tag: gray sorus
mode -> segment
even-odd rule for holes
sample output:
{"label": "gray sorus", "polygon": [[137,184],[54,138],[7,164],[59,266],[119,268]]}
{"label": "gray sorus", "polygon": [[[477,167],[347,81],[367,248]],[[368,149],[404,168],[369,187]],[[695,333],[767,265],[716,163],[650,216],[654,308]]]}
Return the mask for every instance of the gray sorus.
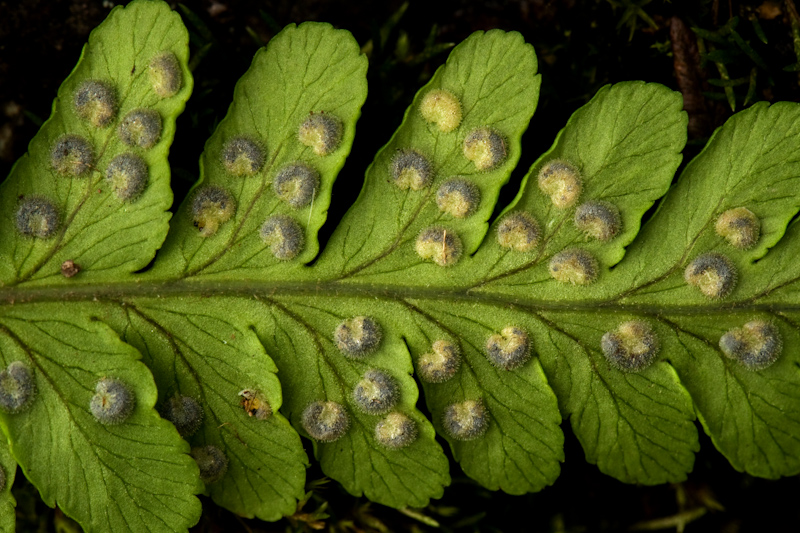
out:
{"label": "gray sorus", "polygon": [[124,153],[115,157],[110,162],[107,169],[105,178],[114,195],[121,200],[126,201],[134,201],[139,197],[147,186],[149,175],[149,170],[146,162],[138,155],[131,153]]}
{"label": "gray sorus", "polygon": [[576,285],[587,285],[593,283],[598,278],[599,272],[599,266],[596,258],[588,251],[578,248],[571,248],[555,254],[551,259],[548,267],[551,277],[560,282],[565,283],[570,283]]}
{"label": "gray sorus", "polygon": [[760,236],[761,225],[758,216],[744,206],[727,210],[718,217],[715,226],[715,230],[718,235],[726,239],[728,243],[736,248],[744,250],[751,248],[756,244]]}
{"label": "gray sorus", "polygon": [[345,409],[341,404],[331,401],[318,401],[312,403],[303,411],[301,423],[307,434],[313,439],[320,442],[332,442],[337,440],[343,436],[349,428],[350,422],[349,415]]}
{"label": "gray sorus", "polygon": [[7,368],[0,372],[0,410],[7,413],[14,414],[22,412],[31,406],[36,394],[36,386],[33,371],[29,366],[20,361],[15,361],[9,364]]}
{"label": "gray sorus", "polygon": [[201,427],[204,416],[203,409],[197,400],[189,396],[176,394],[165,402],[161,410],[161,416],[172,423],[182,437],[188,437],[192,435]]}
{"label": "gray sorus", "polygon": [[505,370],[512,370],[521,367],[531,356],[530,340],[527,332],[520,328],[513,326],[506,326],[501,332],[490,335],[486,343],[486,353],[487,357],[492,364]]}
{"label": "gray sorus", "polygon": [[419,109],[421,115],[426,122],[435,124],[441,132],[447,133],[453,131],[460,125],[462,118],[462,108],[460,100],[450,91],[443,89],[433,89],[426,93],[420,102]]}
{"label": "gray sorus", "polygon": [[197,464],[200,472],[200,479],[206,484],[212,484],[220,480],[227,472],[229,461],[225,453],[218,447],[214,445],[207,445],[205,446],[192,448],[190,454]]}
{"label": "gray sorus", "polygon": [[291,217],[287,215],[272,215],[265,221],[260,230],[260,236],[263,242],[269,246],[270,251],[274,257],[280,260],[286,261],[294,258],[303,250],[305,239],[303,230],[299,223]]}
{"label": "gray sorus", "polygon": [[684,279],[688,284],[697,288],[706,296],[713,299],[722,298],[728,295],[735,287],[737,280],[737,271],[732,261],[725,255],[715,252],[708,252],[698,256],[685,268]]}
{"label": "gray sorus", "polygon": [[117,102],[115,92],[112,86],[105,82],[97,80],[87,80],[80,84],[74,94],[74,102],[75,110],[78,116],[87,121],[95,127],[100,128],[108,126],[113,120],[116,114],[117,108]]}
{"label": "gray sorus", "polygon": [[259,172],[264,163],[265,155],[261,147],[254,141],[244,137],[235,137],[226,141],[222,148],[220,156],[224,167],[231,174],[239,177],[248,176],[252,176]]}
{"label": "gray sorus", "polygon": [[95,393],[90,402],[90,410],[94,417],[101,423],[105,425],[114,425],[123,423],[131,416],[135,408],[136,402],[135,395],[128,385],[115,378],[103,378],[96,383]]}
{"label": "gray sorus", "polygon": [[366,371],[363,377],[356,385],[353,391],[352,397],[354,402],[360,409],[369,414],[375,415],[384,414],[393,408],[397,403],[399,394],[397,384],[392,376],[381,370],[375,369],[371,369]]}
{"label": "gray sorus", "polygon": [[396,152],[390,163],[390,169],[392,181],[399,189],[404,190],[410,189],[416,191],[429,186],[433,179],[433,168],[429,160],[417,151],[412,149],[401,149]]}
{"label": "gray sorus", "polygon": [[167,98],[175,95],[181,89],[183,82],[183,77],[180,64],[175,54],[169,51],[166,51],[154,56],[151,60],[148,66],[148,74],[153,91],[161,98]]}
{"label": "gray sorus", "polygon": [[621,323],[614,331],[606,332],[601,339],[601,349],[605,357],[614,367],[627,372],[641,371],[651,365],[657,357],[660,345],[658,338],[649,323],[641,320],[633,320]]}
{"label": "gray sorus", "polygon": [[58,173],[67,177],[82,177],[92,168],[95,158],[93,149],[89,142],[82,137],[73,134],[69,134],[60,137],[54,145],[51,151],[51,166]]}
{"label": "gray sorus", "polygon": [[399,449],[407,446],[414,442],[418,436],[418,429],[416,423],[406,415],[398,412],[392,412],[377,423],[375,429],[375,438],[378,443],[390,449]]}
{"label": "gray sorus", "polygon": [[622,223],[619,209],[613,204],[609,202],[593,200],[582,204],[575,210],[574,222],[575,226],[588,237],[603,241],[609,241],[618,235],[621,231]]}
{"label": "gray sorus", "polygon": [[497,237],[498,243],[501,247],[521,252],[528,252],[534,250],[538,244],[541,234],[539,224],[529,213],[522,211],[517,211],[508,214],[502,218],[497,227]]}
{"label": "gray sorus", "polygon": [[568,208],[574,205],[580,196],[582,191],[582,181],[580,173],[576,166],[567,161],[561,160],[552,160],[545,164],[540,170],[538,176],[538,186],[543,193],[549,196],[554,206],[560,209]]}
{"label": "gray sorus", "polygon": [[442,424],[446,432],[455,439],[465,441],[472,440],[480,437],[487,431],[489,424],[489,414],[482,400],[466,400],[466,401],[450,404],[445,409],[442,418]]}
{"label": "gray sorus", "polygon": [[304,163],[298,162],[283,167],[277,174],[273,182],[273,189],[278,198],[295,208],[300,208],[309,204],[320,187],[320,180],[318,172]]}
{"label": "gray sorus", "polygon": [[33,237],[45,239],[54,235],[58,229],[60,224],[60,218],[59,213],[53,202],[46,198],[41,196],[34,195],[23,197],[15,215],[15,225],[20,234],[29,237]]}
{"label": "gray sorus", "polygon": [[462,243],[456,232],[440,226],[433,226],[424,229],[420,232],[415,242],[415,250],[419,257],[427,261],[431,261],[440,266],[445,267],[454,265],[461,257],[463,249]]}
{"label": "gray sorus", "polygon": [[191,205],[191,212],[194,224],[198,229],[202,237],[208,237],[213,235],[218,231],[220,226],[229,220],[234,214],[236,207],[235,201],[229,192],[224,188],[212,185],[200,188],[195,193]]}
{"label": "gray sorus", "polygon": [[337,346],[342,353],[349,357],[356,358],[362,358],[376,351],[380,344],[382,337],[382,328],[373,318],[364,316],[356,316],[356,317],[342,321],[336,328],[334,332],[334,340]]}
{"label": "gray sorus", "polygon": [[452,178],[447,180],[440,185],[436,195],[436,202],[438,207],[441,211],[450,215],[456,218],[465,218],[474,213],[479,206],[481,197],[480,190],[477,185],[467,179],[459,178]]}
{"label": "gray sorus", "polygon": [[783,345],[781,334],[777,326],[770,322],[759,319],[746,322],[741,328],[734,328],[722,335],[719,342],[720,349],[728,357],[738,362],[750,370],[758,370],[763,369],[773,364],[781,354]]}
{"label": "gray sorus", "polygon": [[461,355],[459,346],[450,341],[444,340],[437,340],[432,345],[432,350],[419,356],[417,363],[417,371],[421,380],[430,383],[442,383],[452,378],[459,371],[461,364]]}
{"label": "gray sorus", "polygon": [[465,138],[463,144],[463,155],[474,164],[476,169],[480,171],[488,171],[494,169],[504,162],[507,157],[507,151],[506,142],[504,138],[500,133],[489,127],[483,127],[472,130]]}
{"label": "gray sorus", "polygon": [[312,148],[316,155],[321,156],[329,155],[337,149],[341,143],[343,132],[343,125],[341,120],[336,116],[325,112],[315,113],[312,112],[301,124],[298,130],[298,140],[306,146]]}
{"label": "gray sorus", "polygon": [[120,122],[118,129],[118,135],[121,141],[128,146],[149,149],[156,145],[160,138],[162,130],[162,121],[161,116],[158,111],[150,109],[137,109],[128,113]]}

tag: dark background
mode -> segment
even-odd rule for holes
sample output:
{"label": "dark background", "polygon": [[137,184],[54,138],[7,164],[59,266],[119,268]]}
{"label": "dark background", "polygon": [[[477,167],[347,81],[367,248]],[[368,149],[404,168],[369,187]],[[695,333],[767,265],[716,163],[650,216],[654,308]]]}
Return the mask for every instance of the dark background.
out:
{"label": "dark background", "polygon": [[[800,22],[793,1],[679,0],[643,0],[413,1],[404,12],[402,1],[371,2],[188,0],[180,11],[191,34],[195,91],[178,123],[178,133],[170,155],[177,202],[197,178],[199,156],[205,141],[227,110],[236,80],[245,72],[254,53],[285,25],[309,20],[324,21],[351,31],[370,58],[370,90],[351,155],[334,188],[335,201],[321,236],[323,244],[339,217],[359,193],[364,172],[377,150],[389,139],[416,91],[446,59],[449,43],[458,43],[474,31],[496,28],[519,31],[536,48],[543,80],[537,112],[523,140],[523,155],[509,185],[503,191],[499,206],[513,197],[528,166],[548,148],[568,117],[603,85],[628,80],[659,82],[682,92],[690,120],[686,162],[699,151],[711,133],[733,112],[757,101],[800,100]],[[443,498],[421,512],[439,522],[445,531],[511,531],[574,532],[648,530],[682,531],[683,527],[696,532],[800,532],[800,479],[761,480],[736,472],[703,435],[693,474],[683,484],[646,487],[625,485],[603,475],[585,462],[580,445],[565,422],[567,460],[555,485],[537,494],[514,496],[485,490],[471,481],[452,463],[453,484]],[[91,30],[103,20],[115,3],[101,0],[0,0],[0,180],[5,177],[49,113],[58,87],[72,69]],[[324,476],[316,465],[308,471],[313,497],[295,517],[275,524],[241,519],[205,501],[205,513],[195,530],[203,532],[325,530],[336,531],[427,531],[435,529],[405,514],[349,496],[336,483],[316,484]],[[81,531],[69,519],[43,505],[30,485],[19,475],[14,490],[18,501],[18,531]],[[741,42],[728,30],[733,26]]]}

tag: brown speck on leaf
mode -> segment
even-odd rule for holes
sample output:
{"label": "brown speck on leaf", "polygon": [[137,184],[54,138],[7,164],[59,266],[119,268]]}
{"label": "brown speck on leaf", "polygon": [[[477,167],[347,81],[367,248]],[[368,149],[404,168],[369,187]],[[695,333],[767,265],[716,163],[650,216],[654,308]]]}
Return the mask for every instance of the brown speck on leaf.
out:
{"label": "brown speck on leaf", "polygon": [[76,264],[73,260],[67,260],[62,263],[61,268],[61,272],[64,277],[70,278],[76,275],[80,270],[80,266]]}

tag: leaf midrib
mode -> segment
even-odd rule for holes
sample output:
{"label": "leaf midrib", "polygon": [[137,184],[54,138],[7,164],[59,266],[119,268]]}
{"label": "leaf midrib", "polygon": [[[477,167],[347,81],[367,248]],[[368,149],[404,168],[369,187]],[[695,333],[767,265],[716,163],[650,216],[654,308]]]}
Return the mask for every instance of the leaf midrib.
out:
{"label": "leaf midrib", "polygon": [[304,281],[206,280],[180,281],[135,281],[67,286],[13,287],[0,287],[0,310],[22,304],[53,302],[83,302],[88,301],[111,302],[140,298],[173,298],[244,297],[257,300],[270,298],[300,296],[332,298],[365,298],[392,301],[415,300],[465,301],[530,311],[578,311],[634,312],[653,315],[665,314],[686,315],[726,314],[736,311],[791,312],[800,310],[800,303],[757,303],[752,300],[723,302],[698,305],[656,305],[621,302],[615,299],[558,301],[516,296],[512,297],[483,292],[473,292],[474,287],[420,287],[379,284],[363,284]]}

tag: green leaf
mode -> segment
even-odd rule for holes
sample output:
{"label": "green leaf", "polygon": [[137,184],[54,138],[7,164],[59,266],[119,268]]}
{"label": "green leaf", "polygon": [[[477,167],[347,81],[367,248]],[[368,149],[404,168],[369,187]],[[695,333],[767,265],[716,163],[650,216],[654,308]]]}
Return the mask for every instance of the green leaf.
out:
{"label": "green leaf", "polygon": [[[477,32],[459,45],[414,99],[397,131],[368,168],[362,192],[320,254],[317,237],[331,201],[331,187],[351,148],[365,91],[366,62],[351,34],[317,22],[289,26],[260,51],[234,91],[233,104],[202,152],[200,180],[180,207],[150,271],[131,274],[149,262],[165,235],[169,198],[166,154],[175,118],[192,87],[186,68],[186,31],[163,3],[135,0],[92,35],[83,60],[61,89],[51,117],[2,188],[0,263],[0,422],[14,457],[0,456],[4,468],[16,461],[50,506],[57,504],[89,531],[185,530],[199,519],[199,491],[238,515],[271,520],[296,513],[310,497],[303,483],[308,460],[300,437],[309,439],[323,472],[352,493],[395,508],[424,507],[450,483],[444,440],[466,475],[488,489],[520,494],[541,490],[557,480],[564,457],[561,423],[567,418],[589,461],[620,481],[648,485],[686,480],[699,446],[696,419],[735,469],[770,479],[800,473],[799,241],[800,104],[758,103],[731,118],[672,184],[687,137],[682,95],[655,83],[627,82],[606,86],[572,116],[551,147],[530,168],[515,199],[493,218],[499,193],[523,152],[520,140],[536,107],[540,82],[535,52],[517,33]],[[157,146],[139,152],[158,173],[136,202],[111,203],[113,193],[87,194],[103,179],[107,160],[118,147],[116,126],[90,130],[99,115],[75,104],[75,89],[97,78],[109,79],[140,107],[160,109],[166,127]],[[79,131],[109,147],[86,178],[65,178],[52,169],[52,147],[62,133]],[[183,84],[174,97],[154,100],[129,65],[146,64],[163,43],[178,57]],[[135,408],[104,423],[93,395],[119,381],[136,397]],[[72,212],[50,237],[47,205],[23,200],[51,194],[55,212]],[[734,21],[710,37],[739,40]],[[113,55],[99,53],[113,40]],[[420,389],[429,417],[419,409]],[[82,268],[73,275],[67,258]]]}
{"label": "green leaf", "polygon": [[[388,144],[379,152],[369,169],[361,195],[339,225],[317,265],[322,276],[335,279],[357,277],[366,281],[423,285],[438,277],[438,267],[421,262],[413,250],[414,240],[422,228],[440,224],[458,234],[465,255],[475,251],[483,238],[501,186],[506,182],[521,153],[519,141],[536,107],[540,78],[537,74],[537,62],[532,47],[524,42],[519,34],[496,30],[485,33],[477,32],[454,49],[447,62],[417,95],[405,115],[403,122]],[[478,188],[480,201],[472,215],[464,219],[443,215],[433,200],[440,179],[453,176],[465,178]],[[414,149],[432,164],[437,179],[432,187],[417,190],[396,186],[391,176],[392,161],[398,150]],[[488,126],[492,127],[505,142],[505,155],[497,166],[487,171],[480,170],[462,154],[466,133]],[[449,91],[460,101],[463,117],[457,131],[443,132],[434,124],[426,122],[418,109],[425,94],[437,89]]]}
{"label": "green leaf", "polygon": [[4,442],[0,444],[0,464],[2,483],[0,486],[0,531],[12,533],[15,528],[15,510],[16,502],[11,492],[11,489],[16,475],[17,465],[12,456],[7,444]]}
{"label": "green leaf", "polygon": [[[552,377],[553,388],[562,402],[562,411],[570,414],[572,428],[584,448],[587,461],[597,464],[601,471],[628,483],[655,484],[684,480],[692,468],[695,453],[699,448],[691,399],[671,366],[662,361],[638,373],[624,373],[607,362],[600,347],[602,334],[614,329],[623,320],[636,319],[637,315],[624,316],[599,313],[589,322],[584,314],[550,312],[542,317],[548,328],[542,336],[539,355],[544,367]],[[687,350],[667,327],[657,331],[664,353],[679,353]]]}
{"label": "green leaf", "polygon": [[[148,367],[153,370],[160,395],[159,402],[163,414],[168,401],[177,396],[195,398],[203,409],[202,423],[195,433],[184,436],[194,448],[212,445],[223,451],[228,459],[227,473],[221,481],[207,485],[206,491],[216,503],[243,516],[273,520],[294,513],[298,500],[304,496],[306,457],[297,434],[278,411],[282,402],[280,385],[275,374],[277,370],[253,332],[250,317],[253,313],[230,300],[217,300],[213,307],[217,312],[203,311],[208,302],[192,300],[169,303],[161,300],[135,300],[123,306],[109,306],[107,319],[128,343],[140,350]],[[241,405],[244,399],[241,391],[251,391],[253,396],[269,405],[254,415]]]}
{"label": "green leaf", "polygon": [[[169,186],[168,150],[175,133],[175,118],[181,113],[194,85],[186,64],[188,57],[188,36],[180,18],[163,3],[136,0],[127,7],[114,9],[105,23],[93,31],[77,66],[60,88],[51,115],[0,188],[0,233],[10,238],[0,239],[0,285],[15,285],[22,282],[48,284],[118,280],[149,264],[167,233],[172,193]],[[128,176],[116,185],[108,179],[109,171],[125,161],[114,159],[125,154],[139,162],[122,165]],[[37,207],[40,213],[47,204],[50,210],[43,223],[19,214],[24,205]],[[69,282],[62,277],[63,262],[73,260],[84,272]],[[86,147],[77,163],[63,156],[64,140],[68,139],[67,149],[81,143]],[[47,238],[19,237],[21,227],[30,236],[37,232]],[[68,167],[66,175],[55,167]],[[82,108],[75,102],[83,98]],[[144,110],[145,114],[130,114]]]}
{"label": "green leaf", "polygon": [[[797,278],[796,262],[785,255],[798,241],[785,228],[800,208],[800,201],[795,193],[800,169],[800,157],[796,143],[800,105],[787,103],[759,103],[731,118],[712,138],[701,154],[687,166],[677,186],[671,191],[619,270],[620,278],[637,280],[633,288],[628,281],[624,295],[626,303],[646,306],[658,302],[659,307],[698,309],[688,317],[676,316],[663,312],[684,340],[694,346],[688,353],[669,355],[693,399],[701,421],[719,449],[740,469],[763,477],[776,477],[800,471],[800,437],[796,423],[798,375],[792,339],[796,332],[789,309],[770,305],[776,295],[785,304],[796,301],[784,286]],[[778,364],[756,373],[744,369],[719,353],[720,336],[757,318],[775,323],[783,340],[783,354]],[[738,273],[738,280],[725,302],[712,307],[742,309],[706,318],[709,300],[684,282],[684,268],[699,255],[710,250],[726,255]],[[752,248],[739,251],[714,232],[714,225],[721,213],[745,205],[759,220],[760,236]],[[776,424],[777,412],[782,420]]]}
{"label": "green leaf", "polygon": [[[586,450],[587,461],[596,462],[601,470],[624,481],[651,484],[683,479],[693,464],[693,452],[698,448],[690,400],[668,365],[657,365],[640,375],[621,375],[618,369],[609,367],[599,348],[600,337],[621,321],[621,317],[593,313],[593,320],[570,314],[536,313],[560,307],[552,302],[583,301],[592,287],[554,282],[549,272],[549,259],[563,250],[579,247],[594,256],[601,266],[596,287],[600,290],[610,282],[607,268],[621,261],[627,244],[635,238],[643,213],[665,192],[681,159],[679,152],[685,142],[686,119],[680,96],[660,85],[630,82],[603,88],[591,102],[575,113],[550,150],[531,166],[519,195],[503,214],[532,213],[540,225],[542,246],[532,253],[521,253],[502,247],[495,236],[485,243],[472,264],[465,265],[477,278],[468,283],[488,299],[492,294],[529,302],[540,324],[532,329],[539,358],[560,401],[561,412],[571,417],[572,427]],[[569,161],[581,169],[581,201],[606,202],[620,210],[619,234],[607,243],[586,237],[573,223],[574,210],[560,209],[538,187],[538,174],[552,160]],[[524,287],[536,287],[530,295]]]}
{"label": "green leaf", "polygon": [[[699,418],[716,446],[737,470],[772,479],[800,471],[800,376],[798,372],[798,324],[796,314],[772,316],[764,313],[736,312],[723,318],[683,317],[679,322],[681,342],[691,346],[693,350],[675,354],[673,363],[694,400]],[[733,327],[738,327],[756,318],[762,318],[773,321],[780,329],[784,344],[782,356],[774,365],[758,372],[753,372],[723,357],[714,349],[722,336]]]}
{"label": "green leaf", "polygon": [[[260,317],[254,327],[278,366],[287,398],[286,413],[299,431],[308,436],[302,421],[305,409],[314,401],[333,401],[347,407],[350,428],[335,442],[315,442],[314,450],[326,474],[342,483],[349,492],[356,495],[364,494],[373,501],[395,507],[425,507],[429,499],[441,497],[444,486],[449,485],[448,464],[430,423],[416,408],[418,389],[410,375],[412,368],[407,348],[401,335],[408,330],[399,324],[410,326],[413,322],[403,315],[402,307],[382,302],[378,305],[365,305],[362,299],[316,298],[310,306],[306,301],[290,298],[269,298],[264,305],[250,306],[252,315]],[[376,426],[388,409],[377,415],[364,411],[354,399],[354,390],[370,369],[378,369],[390,377],[396,388],[392,396],[397,399],[392,409],[411,418],[419,435],[409,446],[393,449],[380,445],[375,434]],[[378,352],[362,360],[346,356],[337,346],[333,333],[342,322],[356,315],[368,315],[384,330]]]}
{"label": "green leaf", "polygon": [[[496,238],[489,238],[475,258],[477,268],[470,265],[463,270],[473,270],[478,289],[495,292],[518,291],[520,285],[537,284],[536,301],[557,301],[565,298],[584,299],[586,287],[555,284],[550,277],[545,259],[570,246],[580,246],[595,255],[602,265],[610,267],[618,263],[638,232],[642,215],[665,193],[682,158],[680,152],[686,141],[686,115],[681,111],[682,101],[680,95],[660,85],[637,82],[626,82],[602,88],[590,102],[575,112],[550,149],[531,168],[517,197],[503,214],[519,211],[531,213],[541,228],[542,247],[535,253],[515,253],[501,246]],[[573,223],[574,210],[558,208],[538,187],[538,175],[544,165],[553,160],[567,160],[581,169],[581,193],[576,203],[586,200],[608,202],[615,205],[620,213],[620,233],[607,243],[587,236]],[[596,287],[601,290],[606,284],[599,282]]]}
{"label": "green leaf", "polygon": [[[625,290],[626,301],[639,304],[668,303],[708,307],[710,300],[684,282],[684,267],[699,253],[710,250],[719,250],[735,262],[740,274],[738,282],[730,295],[731,302],[745,302],[773,285],[769,278],[776,276],[785,278],[788,272],[761,270],[761,260],[784,235],[787,225],[800,208],[800,199],[795,193],[800,173],[800,159],[794,137],[800,132],[800,105],[786,102],[770,105],[761,102],[735,115],[712,136],[704,150],[686,167],[676,187],[671,190],[619,269],[614,279],[615,290]],[[744,250],[736,249],[714,231],[714,224],[721,213],[744,205],[758,217],[761,235],[751,248]]]}
{"label": "green leaf", "polygon": [[[409,345],[417,356],[429,352],[434,341],[448,339],[461,345],[463,363],[458,378],[441,383],[425,383],[425,396],[438,430],[450,442],[454,455],[468,475],[489,488],[515,494],[537,491],[553,483],[560,473],[559,462],[563,461],[563,435],[559,425],[561,421],[557,401],[538,361],[532,361],[520,369],[510,372],[492,365],[485,355],[486,338],[512,325],[534,333],[542,332],[541,325],[523,315],[491,306],[478,306],[464,302],[443,308],[435,302],[422,300],[407,302],[419,330],[409,341]],[[482,400],[492,417],[486,434],[475,440],[460,440],[448,434],[443,425],[447,407],[455,403],[477,399]]]}
{"label": "green leaf", "polygon": [[[269,42],[270,46],[257,52],[250,69],[237,83],[231,108],[207,143],[201,159],[201,180],[177,212],[172,231],[161,253],[165,260],[156,264],[155,275],[179,278],[198,275],[215,275],[220,278],[240,278],[242,272],[250,272],[250,276],[266,275],[285,270],[288,264],[299,266],[315,257],[318,250],[317,232],[326,219],[332,185],[348,154],[355,135],[355,124],[366,95],[366,60],[350,33],[319,23],[306,23],[298,27],[290,26]],[[199,225],[192,204],[205,187],[217,187],[226,190],[235,206],[230,220],[220,224],[209,239],[211,226]],[[278,215],[289,218],[297,228],[296,245],[289,254],[277,259],[264,244],[260,231],[267,218]],[[312,117],[331,120],[341,128],[340,138],[331,140],[330,152],[322,156],[298,140],[299,128]],[[309,181],[307,199],[301,198],[295,206],[276,194],[274,185],[279,174],[290,166],[299,164],[318,177]],[[231,141],[246,140],[255,163],[250,172],[237,175],[225,167],[223,155]]]}
{"label": "green leaf", "polygon": [[[197,468],[187,454],[188,446],[178,435],[173,426],[160,418],[153,408],[157,393],[152,376],[135,349],[124,343],[105,325],[73,310],[65,315],[56,304],[5,310],[0,321],[0,350],[3,368],[18,360],[31,371],[35,394],[26,409],[16,414],[3,413],[0,422],[11,443],[11,450],[26,476],[37,486],[45,502],[51,506],[58,504],[65,512],[92,531],[170,531],[188,527],[197,521],[201,508],[194,494],[198,491]],[[103,424],[90,409],[99,381],[108,378],[119,380],[133,394],[131,414]]]}

